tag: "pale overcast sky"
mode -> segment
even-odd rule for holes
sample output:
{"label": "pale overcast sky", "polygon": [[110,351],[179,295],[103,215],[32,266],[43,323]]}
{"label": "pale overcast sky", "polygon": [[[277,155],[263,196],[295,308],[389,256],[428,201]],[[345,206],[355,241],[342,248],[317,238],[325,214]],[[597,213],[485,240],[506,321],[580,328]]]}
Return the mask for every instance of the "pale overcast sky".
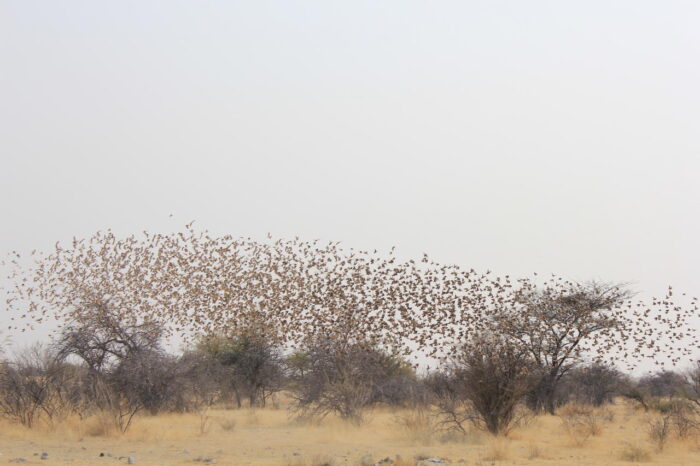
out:
{"label": "pale overcast sky", "polygon": [[0,245],[3,250],[49,249],[54,242],[108,228],[124,233],[172,230],[195,218],[199,227],[240,236],[296,236],[342,241],[347,247],[387,248],[395,244],[403,255],[427,252],[437,260],[516,275],[550,271],[575,279],[595,278],[636,282],[636,288],[659,296],[668,284],[700,295],[700,2],[694,1],[260,1],[0,1]]}

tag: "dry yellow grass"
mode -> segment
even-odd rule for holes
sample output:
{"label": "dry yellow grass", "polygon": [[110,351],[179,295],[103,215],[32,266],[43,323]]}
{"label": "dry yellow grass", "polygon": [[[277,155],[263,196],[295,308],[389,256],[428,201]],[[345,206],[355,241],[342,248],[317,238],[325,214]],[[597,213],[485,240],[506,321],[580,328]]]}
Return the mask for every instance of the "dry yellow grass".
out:
{"label": "dry yellow grass", "polygon": [[[126,457],[133,456],[138,464],[150,465],[207,464],[230,465],[356,465],[368,454],[376,461],[389,457],[395,460],[398,454],[402,459],[396,464],[413,465],[415,457],[441,457],[457,464],[484,465],[535,464],[568,465],[596,464],[605,465],[626,465],[644,463],[670,465],[700,465],[700,445],[697,438],[670,439],[662,452],[656,451],[647,434],[645,415],[621,403],[611,408],[615,417],[601,422],[599,435],[590,436],[582,447],[575,444],[562,426],[562,418],[555,416],[539,416],[526,426],[516,429],[506,438],[496,438],[477,432],[466,438],[429,433],[426,420],[408,411],[392,410],[375,410],[368,418],[368,422],[359,427],[330,418],[319,424],[303,424],[290,421],[286,409],[234,410],[210,410],[209,429],[202,434],[200,416],[193,414],[174,414],[138,417],[130,431],[122,435],[106,427],[103,419],[96,417],[82,421],[69,419],[52,427],[41,426],[30,429],[0,420],[0,462],[22,457],[30,464],[65,464],[90,465],[126,463]],[[47,460],[39,459],[42,452],[50,454]],[[409,420],[408,426],[399,422],[401,418]]]}

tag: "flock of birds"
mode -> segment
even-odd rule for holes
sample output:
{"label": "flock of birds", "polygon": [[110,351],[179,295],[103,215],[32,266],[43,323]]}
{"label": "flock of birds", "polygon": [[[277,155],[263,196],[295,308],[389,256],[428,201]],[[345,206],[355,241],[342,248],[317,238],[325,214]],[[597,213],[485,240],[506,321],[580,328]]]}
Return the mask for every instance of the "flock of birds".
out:
{"label": "flock of birds", "polygon": [[252,329],[285,345],[303,345],[320,338],[337,343],[338,349],[364,343],[412,356],[448,357],[453,349],[474,336],[498,333],[523,346],[544,364],[560,364],[585,355],[598,359],[634,361],[649,358],[676,364],[699,348],[693,319],[698,317],[698,299],[683,296],[678,304],[670,287],[664,297],[647,301],[635,300],[625,286],[600,283],[577,283],[556,276],[513,279],[437,263],[424,256],[418,260],[398,260],[392,250],[387,254],[341,248],[340,244],[295,239],[259,241],[196,231],[189,224],[184,231],[171,234],[148,234],[120,238],[108,230],[42,254],[34,251],[30,262],[13,253],[8,260],[6,303],[14,321],[7,330],[22,331],[55,318],[59,328],[67,324],[89,324],[98,312],[109,312],[112,319],[132,325],[146,322],[157,324],[168,333],[188,339],[201,334],[229,335]]}

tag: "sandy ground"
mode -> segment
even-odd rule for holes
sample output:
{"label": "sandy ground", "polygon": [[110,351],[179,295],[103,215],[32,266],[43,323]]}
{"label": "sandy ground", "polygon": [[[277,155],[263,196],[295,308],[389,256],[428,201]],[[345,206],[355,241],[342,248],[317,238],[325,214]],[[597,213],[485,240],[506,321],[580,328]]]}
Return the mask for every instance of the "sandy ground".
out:
{"label": "sandy ground", "polygon": [[[649,441],[645,415],[622,403],[612,407],[614,419],[603,422],[601,433],[583,442],[567,433],[557,416],[539,416],[523,427],[516,429],[506,438],[495,438],[479,432],[472,433],[467,439],[431,433],[429,429],[407,429],[398,420],[413,413],[405,410],[378,410],[373,412],[367,422],[359,427],[334,419],[327,419],[319,425],[298,424],[290,420],[286,409],[236,410],[212,410],[208,415],[208,426],[202,434],[200,417],[194,414],[147,416],[138,417],[128,434],[101,433],[99,419],[83,421],[67,420],[52,428],[41,426],[30,429],[0,420],[0,464],[22,457],[26,464],[56,464],[105,465],[126,464],[130,455],[136,464],[152,465],[207,464],[230,465],[356,465],[364,455],[371,455],[376,461],[399,454],[407,464],[413,464],[416,456],[443,458],[451,463],[483,466],[506,464],[531,465],[540,464],[563,465],[610,465],[615,464],[700,465],[700,438],[671,439],[661,453]],[[622,454],[633,446],[650,454],[645,461],[624,460]],[[48,453],[48,459],[40,459],[43,452]]]}

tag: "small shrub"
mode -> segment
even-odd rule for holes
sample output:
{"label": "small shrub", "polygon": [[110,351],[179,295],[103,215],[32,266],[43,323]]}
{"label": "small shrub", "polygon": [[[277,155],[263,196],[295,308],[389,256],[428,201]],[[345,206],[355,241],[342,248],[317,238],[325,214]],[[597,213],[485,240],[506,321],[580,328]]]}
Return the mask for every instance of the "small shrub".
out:
{"label": "small shrub", "polygon": [[85,422],[85,431],[86,435],[94,437],[109,437],[117,433],[118,429],[114,422],[113,417],[110,413],[102,411],[104,412],[99,412],[93,417]]}
{"label": "small shrub", "polygon": [[509,447],[508,443],[501,438],[496,438],[487,445],[486,453],[483,459],[487,461],[501,461],[505,460],[509,458]]}
{"label": "small shrub", "polygon": [[198,426],[200,435],[205,435],[209,432],[211,425],[211,418],[209,414],[208,410],[203,410],[198,413],[199,415],[199,421]]}
{"label": "small shrub", "polygon": [[637,445],[629,443],[625,443],[624,447],[620,453],[620,459],[624,461],[635,462],[645,462],[650,460],[651,456],[649,452],[643,448]]}
{"label": "small shrub", "polygon": [[662,452],[670,436],[672,424],[672,418],[670,414],[666,414],[658,417],[654,417],[648,420],[648,426],[647,431],[650,439],[654,444],[657,450]]}
{"label": "small shrub", "polygon": [[219,422],[219,424],[223,430],[229,432],[234,430],[237,424],[236,420],[234,419],[224,419]]}
{"label": "small shrub", "polygon": [[527,458],[531,460],[534,459],[541,458],[544,456],[541,447],[533,443],[530,443],[527,448]]}
{"label": "small shrub", "polygon": [[592,407],[578,404],[568,404],[560,410],[559,415],[562,421],[562,426],[575,445],[582,446],[588,441],[590,437],[599,435],[602,431],[601,423],[602,417]]}
{"label": "small shrub", "polygon": [[671,402],[671,406],[668,412],[670,416],[673,428],[677,436],[683,439],[687,438],[692,434],[697,431],[699,426],[694,407],[686,400],[675,400]]}
{"label": "small shrub", "polygon": [[414,409],[402,415],[396,416],[395,421],[402,429],[410,440],[415,443],[425,444],[426,445],[432,442],[435,431],[435,426],[432,418],[426,410],[422,409]]}
{"label": "small shrub", "polygon": [[245,423],[248,425],[254,426],[255,425],[259,425],[261,421],[257,410],[253,409],[249,409],[247,413],[245,419]]}
{"label": "small shrub", "polygon": [[471,434],[467,435],[461,433],[457,431],[452,430],[452,431],[445,432],[438,437],[438,441],[443,444],[450,443],[465,443],[471,440],[473,440],[473,436]]}

